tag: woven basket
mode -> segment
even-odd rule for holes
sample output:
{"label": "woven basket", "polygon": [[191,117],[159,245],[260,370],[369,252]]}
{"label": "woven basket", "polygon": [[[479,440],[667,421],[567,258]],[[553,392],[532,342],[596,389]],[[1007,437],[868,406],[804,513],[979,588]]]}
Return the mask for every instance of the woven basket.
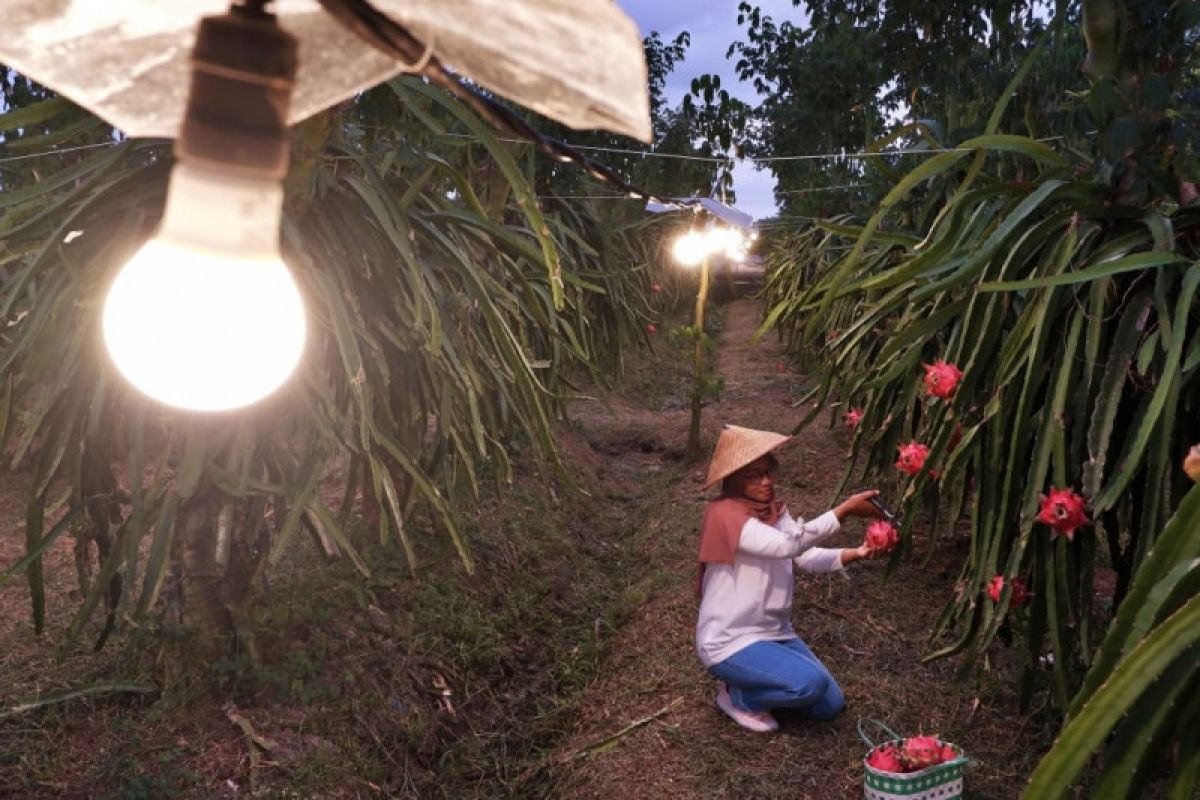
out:
{"label": "woven basket", "polygon": [[[875,769],[865,762],[875,751],[889,744],[901,746],[904,740],[879,720],[859,720],[858,727],[859,735],[871,749],[864,755],[864,795],[867,800],[956,800],[964,795],[964,770],[967,760],[961,748],[951,743],[939,741],[940,745],[949,745],[957,755],[955,759],[916,772],[906,773],[891,773]],[[864,723],[876,726],[876,737],[882,732],[887,738],[877,743],[864,730]]]}

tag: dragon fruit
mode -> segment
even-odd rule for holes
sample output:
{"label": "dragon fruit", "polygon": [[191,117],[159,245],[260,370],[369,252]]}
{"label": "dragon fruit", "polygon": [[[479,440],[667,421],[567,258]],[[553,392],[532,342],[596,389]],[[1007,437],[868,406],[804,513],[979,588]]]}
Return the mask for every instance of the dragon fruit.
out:
{"label": "dragon fruit", "polygon": [[914,441],[908,444],[899,446],[899,455],[895,465],[897,469],[911,476],[917,475],[923,467],[929,452],[929,447]]}
{"label": "dragon fruit", "polygon": [[1005,581],[1003,575],[996,575],[990,580],[987,591],[989,596],[993,603],[999,603],[1002,593]]}
{"label": "dragon fruit", "polygon": [[1056,489],[1052,488],[1047,495],[1043,495],[1037,520],[1050,526],[1056,534],[1065,535],[1068,540],[1072,540],[1076,529],[1089,521],[1084,509],[1084,498],[1068,488]]}
{"label": "dragon fruit", "polygon": [[1191,447],[1183,463],[1183,468],[1188,477],[1194,482],[1200,483],[1200,444]]}
{"label": "dragon fruit", "polygon": [[655,324],[651,323],[647,323],[645,326],[645,329],[648,334],[653,335],[657,333],[657,328]]}
{"label": "dragon fruit", "polygon": [[[1015,609],[1024,605],[1032,595],[1021,578],[1014,577],[1011,581],[1011,590],[1009,607]],[[999,603],[1005,583],[1004,575],[995,575],[989,584],[988,589],[988,595],[994,603]]]}
{"label": "dragon fruit", "polygon": [[857,428],[864,416],[862,409],[858,408],[851,408],[844,414],[844,423],[849,429]]}
{"label": "dragon fruit", "polygon": [[662,286],[656,282],[651,284],[651,292],[656,294],[662,292]]}
{"label": "dragon fruit", "polygon": [[899,535],[897,529],[890,523],[883,520],[876,520],[868,525],[866,532],[866,543],[870,548],[884,552],[889,552],[899,543]]}
{"label": "dragon fruit", "polygon": [[906,739],[899,753],[899,758],[909,771],[916,771],[936,765],[942,761],[942,743],[934,736],[920,735]]}
{"label": "dragon fruit", "polygon": [[888,743],[880,746],[870,752],[864,761],[873,770],[891,773],[912,773],[962,758],[961,754],[951,745],[940,741],[935,735],[919,735],[903,740],[899,743]]}
{"label": "dragon fruit", "polygon": [[1024,605],[1032,595],[1028,590],[1023,580],[1019,578],[1014,577],[1011,582],[1011,586],[1010,607],[1015,609]]}
{"label": "dragon fruit", "polygon": [[894,773],[901,773],[905,771],[903,765],[899,759],[895,745],[887,744],[872,751],[866,759],[866,763],[872,768],[879,771]]}
{"label": "dragon fruit", "polygon": [[939,358],[934,364],[928,364],[924,365],[925,372],[924,381],[926,389],[929,395],[943,399],[948,399],[952,397],[959,382],[964,374],[957,366]]}

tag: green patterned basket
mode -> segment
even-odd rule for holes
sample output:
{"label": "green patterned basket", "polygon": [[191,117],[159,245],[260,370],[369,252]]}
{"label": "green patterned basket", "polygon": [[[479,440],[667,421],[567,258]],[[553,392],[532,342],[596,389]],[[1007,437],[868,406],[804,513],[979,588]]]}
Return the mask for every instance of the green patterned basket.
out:
{"label": "green patterned basket", "polygon": [[[962,750],[952,743],[940,742],[953,748],[957,755],[955,759],[916,772],[906,773],[893,773],[877,770],[866,764],[866,759],[878,749],[888,744],[901,745],[905,740],[877,719],[859,720],[857,732],[870,749],[864,756],[864,791],[866,800],[954,800],[963,796],[964,785],[963,776],[967,760]],[[864,722],[876,726],[876,736],[881,732],[888,737],[877,744],[864,730]]]}

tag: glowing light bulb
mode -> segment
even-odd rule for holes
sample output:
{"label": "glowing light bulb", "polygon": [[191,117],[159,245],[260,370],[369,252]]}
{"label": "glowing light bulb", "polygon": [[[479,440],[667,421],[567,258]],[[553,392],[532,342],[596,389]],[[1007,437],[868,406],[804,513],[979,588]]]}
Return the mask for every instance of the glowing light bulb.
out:
{"label": "glowing light bulb", "polygon": [[713,253],[722,252],[730,259],[739,260],[739,256],[744,246],[744,237],[740,232],[732,228],[724,227],[715,227],[708,232],[708,250]]}
{"label": "glowing light bulb", "polygon": [[685,266],[697,266],[708,254],[708,244],[705,234],[695,231],[690,231],[677,238],[673,246],[673,254],[676,260]]}
{"label": "glowing light bulb", "polygon": [[293,372],[305,347],[306,327],[304,307],[295,281],[280,257],[278,241],[283,189],[278,181],[233,176],[181,162],[173,169],[162,226],[119,273],[108,292],[103,312],[103,337],[117,369],[138,389],[166,404],[197,411],[222,411],[251,404],[276,390]]}

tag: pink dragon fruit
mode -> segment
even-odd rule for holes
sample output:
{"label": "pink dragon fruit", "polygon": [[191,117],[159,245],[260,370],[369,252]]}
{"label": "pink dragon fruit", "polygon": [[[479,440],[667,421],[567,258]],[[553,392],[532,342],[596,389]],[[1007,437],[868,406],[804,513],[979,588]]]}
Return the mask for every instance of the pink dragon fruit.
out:
{"label": "pink dragon fruit", "polygon": [[1194,482],[1200,483],[1200,444],[1191,447],[1183,463],[1183,468],[1188,477]]}
{"label": "pink dragon fruit", "polygon": [[1027,603],[1032,594],[1022,579],[1014,577],[1011,582],[1011,586],[1010,607],[1015,609],[1020,607]]}
{"label": "pink dragon fruit", "polygon": [[908,444],[899,446],[899,457],[895,464],[897,469],[911,476],[917,475],[923,467],[929,452],[929,447],[914,441]]}
{"label": "pink dragon fruit", "polygon": [[924,381],[926,389],[929,395],[943,399],[948,399],[952,397],[959,382],[964,374],[957,366],[939,358],[934,364],[928,364],[924,365],[925,372]]}
{"label": "pink dragon fruit", "polygon": [[1002,593],[1005,581],[1003,575],[995,575],[991,580],[988,586],[987,592],[993,603],[999,603]]}
{"label": "pink dragon fruit", "polygon": [[1071,541],[1076,529],[1089,522],[1084,509],[1084,498],[1067,488],[1061,489],[1052,488],[1048,494],[1041,497],[1040,509],[1037,520],[1050,526],[1056,534],[1064,535]]}
{"label": "pink dragon fruit", "polygon": [[899,542],[899,535],[897,529],[889,522],[882,520],[875,520],[867,526],[865,543],[873,549],[889,553]]}
{"label": "pink dragon fruit", "polygon": [[844,414],[844,424],[849,428],[853,429],[858,427],[862,420],[864,415],[862,409],[858,408],[851,408]]}
{"label": "pink dragon fruit", "polygon": [[941,763],[942,745],[936,736],[919,735],[906,739],[899,753],[899,760],[911,771],[918,771]]}
{"label": "pink dragon fruit", "polygon": [[[1015,609],[1024,605],[1032,595],[1021,578],[1014,577],[1011,581],[1011,591],[1009,607]],[[995,575],[989,584],[988,589],[988,595],[994,603],[999,603],[1005,583],[1004,575]]]}
{"label": "pink dragon fruit", "polygon": [[871,752],[866,759],[866,763],[873,769],[880,771],[894,773],[901,773],[905,771],[899,757],[895,745],[888,744],[880,747]]}
{"label": "pink dragon fruit", "polygon": [[940,754],[941,763],[951,762],[959,757],[953,746],[947,744],[943,744]]}

